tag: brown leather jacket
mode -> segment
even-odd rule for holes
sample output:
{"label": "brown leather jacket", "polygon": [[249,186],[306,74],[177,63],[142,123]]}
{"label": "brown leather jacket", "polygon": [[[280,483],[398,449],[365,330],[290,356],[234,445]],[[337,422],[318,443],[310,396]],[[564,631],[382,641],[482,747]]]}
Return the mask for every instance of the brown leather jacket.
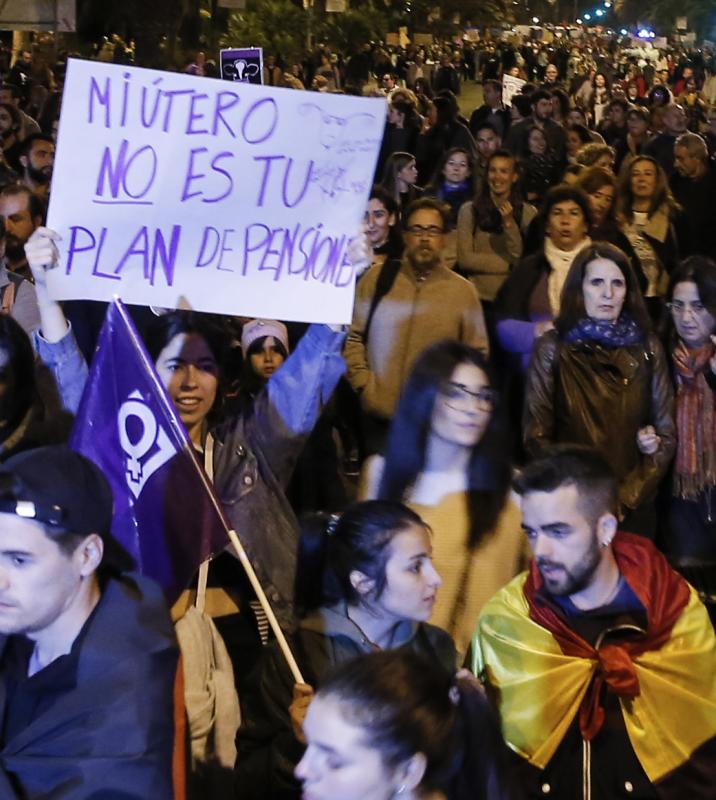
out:
{"label": "brown leather jacket", "polygon": [[[594,343],[569,344],[560,339],[556,331],[550,331],[537,340],[529,370],[523,420],[525,448],[532,455],[539,455],[550,444],[567,442],[594,446],[608,459],[620,481],[620,502],[631,510],[652,500],[673,456],[675,448],[674,397],[664,352],[657,338],[651,333],[645,343],[608,349]],[[637,445],[637,430],[651,424],[662,439],[658,451],[652,456],[641,454]]]}

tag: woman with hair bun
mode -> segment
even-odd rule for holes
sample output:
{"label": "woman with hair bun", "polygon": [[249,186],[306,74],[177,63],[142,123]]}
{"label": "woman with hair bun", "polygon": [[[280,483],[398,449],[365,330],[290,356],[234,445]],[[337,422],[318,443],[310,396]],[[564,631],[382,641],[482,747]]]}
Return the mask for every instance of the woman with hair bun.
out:
{"label": "woman with hair bun", "polygon": [[318,800],[505,800],[509,797],[503,764],[504,747],[499,729],[480,688],[469,678],[454,678],[414,653],[399,650],[362,656],[340,667],[326,681],[309,708],[305,723],[308,747],[296,770],[296,776],[303,782],[304,798]]}
{"label": "woman with hair bun", "polygon": [[245,694],[244,724],[239,733],[236,785],[241,787],[241,798],[264,797],[299,798],[299,789],[292,772],[303,751],[302,721],[316,685],[320,686],[329,669],[356,656],[378,650],[406,650],[423,655],[436,669],[451,675],[456,665],[455,647],[448,633],[426,623],[432,613],[441,579],[432,563],[431,532],[419,516],[402,504],[389,501],[371,501],[352,505],[341,516],[317,514],[304,521],[299,549],[295,602],[303,617],[292,640],[292,648],[307,684],[295,684],[279,648],[273,643],[266,648],[255,692]]}

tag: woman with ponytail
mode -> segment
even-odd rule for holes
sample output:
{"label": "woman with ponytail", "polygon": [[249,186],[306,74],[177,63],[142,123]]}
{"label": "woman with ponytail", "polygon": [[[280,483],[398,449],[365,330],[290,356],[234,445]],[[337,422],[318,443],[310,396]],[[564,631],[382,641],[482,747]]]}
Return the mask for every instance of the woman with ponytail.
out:
{"label": "woman with ponytail", "polygon": [[244,709],[244,724],[239,732],[236,783],[238,797],[299,798],[300,790],[292,772],[303,752],[302,720],[314,691],[331,668],[361,654],[379,650],[406,650],[422,654],[437,669],[449,674],[455,669],[456,657],[453,642],[447,633],[428,624],[441,580],[432,563],[431,532],[418,515],[398,502],[374,501],[355,504],[341,515],[315,515],[305,521],[299,546],[296,603],[303,617],[293,638],[293,651],[307,683],[296,686],[277,646],[267,646],[255,688]]}
{"label": "woman with ponytail", "polygon": [[315,800],[471,800],[504,800],[510,796],[505,782],[504,747],[499,730],[481,690],[472,679],[451,677],[417,654],[400,650],[365,655],[339,667],[324,683],[311,704],[304,725],[308,747],[295,772],[303,783],[304,797]]}

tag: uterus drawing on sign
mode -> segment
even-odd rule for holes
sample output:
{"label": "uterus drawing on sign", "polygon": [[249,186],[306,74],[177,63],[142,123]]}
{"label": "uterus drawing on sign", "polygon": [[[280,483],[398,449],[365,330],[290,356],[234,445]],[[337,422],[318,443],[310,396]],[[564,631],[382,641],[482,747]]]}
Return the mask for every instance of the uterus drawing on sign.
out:
{"label": "uterus drawing on sign", "polygon": [[342,117],[328,112],[315,102],[300,104],[299,113],[307,118],[308,125],[313,126],[319,146],[315,155],[311,179],[311,183],[319,189],[325,199],[332,199],[344,193],[355,193],[360,194],[366,191],[370,184],[372,176],[365,176],[365,166],[360,164],[359,157],[365,153],[375,152],[381,141],[370,134],[374,125],[375,115],[365,112],[361,112]]}

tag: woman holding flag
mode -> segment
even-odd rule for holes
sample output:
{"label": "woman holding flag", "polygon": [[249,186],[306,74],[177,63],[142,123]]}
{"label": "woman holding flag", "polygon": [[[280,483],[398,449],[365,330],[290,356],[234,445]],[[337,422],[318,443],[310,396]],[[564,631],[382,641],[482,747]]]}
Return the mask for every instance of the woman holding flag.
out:
{"label": "woman holding flag", "polygon": [[[344,335],[340,327],[312,324],[281,370],[276,371],[256,400],[250,415],[239,414],[212,428],[210,414],[221,397],[222,342],[203,314],[172,312],[159,318],[147,342],[158,373],[196,449],[203,453],[205,465],[231,524],[240,536],[283,628],[292,624],[298,524],[284,491],[306,439],[320,414],[322,403],[329,397],[345,368],[341,353]],[[41,337],[47,344],[71,348],[72,334],[59,303],[50,299],[46,284],[46,270],[57,265],[56,233],[40,227],[26,244],[26,254],[35,279],[41,316]],[[360,259],[362,243],[353,249],[354,261]]]}

